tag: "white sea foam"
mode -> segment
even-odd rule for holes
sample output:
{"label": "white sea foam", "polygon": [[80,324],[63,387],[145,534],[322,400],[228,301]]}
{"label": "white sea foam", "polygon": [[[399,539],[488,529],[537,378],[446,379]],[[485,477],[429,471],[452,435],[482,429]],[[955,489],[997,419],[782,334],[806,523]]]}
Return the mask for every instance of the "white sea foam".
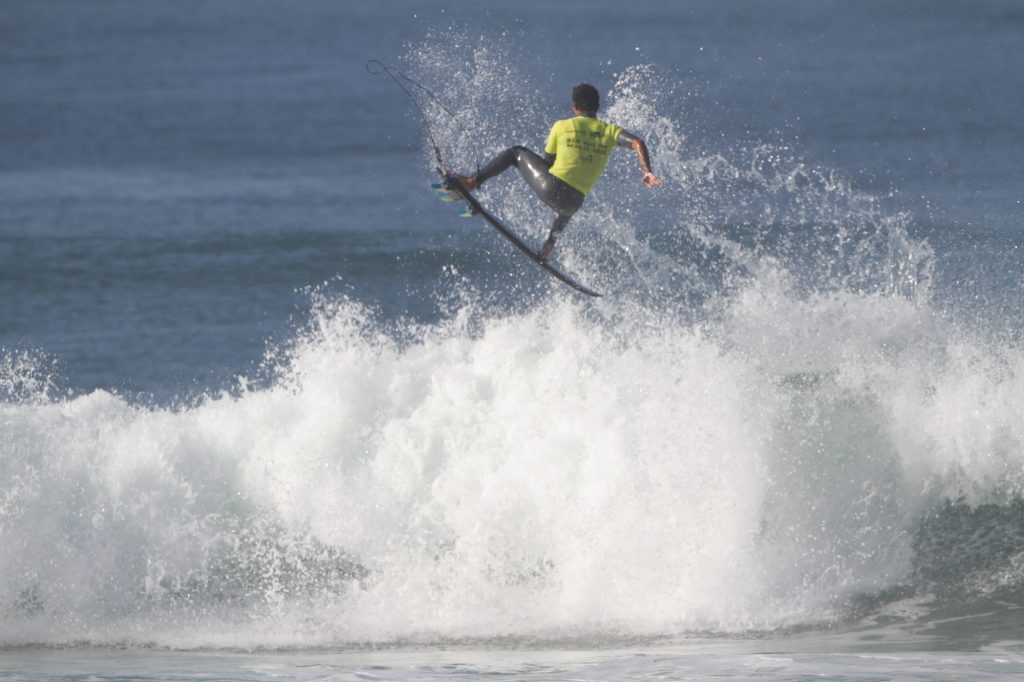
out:
{"label": "white sea foam", "polygon": [[347,300],[321,301],[310,328],[289,351],[272,386],[209,398],[194,407],[144,408],[102,391],[71,399],[3,404],[0,590],[3,641],[138,640],[187,645],[240,645],[516,637],[631,636],[780,627],[833,618],[857,595],[876,593],[908,580],[916,515],[934,500],[970,492],[978,501],[1007,499],[1024,484],[1017,441],[1024,437],[1014,407],[1024,384],[1012,353],[995,362],[987,350],[955,336],[921,307],[903,299],[840,293],[797,302],[777,291],[750,291],[738,299],[728,319],[712,330],[684,324],[612,330],[568,300],[555,301],[529,313],[475,319],[470,305],[450,320],[397,343],[362,306]]}

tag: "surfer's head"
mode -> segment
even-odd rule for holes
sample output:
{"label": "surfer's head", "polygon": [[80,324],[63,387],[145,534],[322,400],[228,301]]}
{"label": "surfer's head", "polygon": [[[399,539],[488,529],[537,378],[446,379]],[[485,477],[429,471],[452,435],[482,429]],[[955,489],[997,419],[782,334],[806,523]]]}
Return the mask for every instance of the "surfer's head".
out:
{"label": "surfer's head", "polygon": [[600,102],[598,91],[594,86],[588,83],[581,83],[574,86],[572,94],[572,100],[574,109],[580,114],[584,116],[593,117],[597,114]]}

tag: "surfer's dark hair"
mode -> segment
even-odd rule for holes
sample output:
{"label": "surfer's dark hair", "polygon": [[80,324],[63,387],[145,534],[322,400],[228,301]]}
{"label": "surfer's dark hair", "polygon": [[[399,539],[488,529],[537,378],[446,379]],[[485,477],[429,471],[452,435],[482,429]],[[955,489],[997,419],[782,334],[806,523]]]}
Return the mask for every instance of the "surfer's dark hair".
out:
{"label": "surfer's dark hair", "polygon": [[594,116],[598,111],[600,103],[599,93],[595,87],[588,83],[581,83],[574,86],[572,93],[572,98],[573,104],[579,111],[588,116]]}

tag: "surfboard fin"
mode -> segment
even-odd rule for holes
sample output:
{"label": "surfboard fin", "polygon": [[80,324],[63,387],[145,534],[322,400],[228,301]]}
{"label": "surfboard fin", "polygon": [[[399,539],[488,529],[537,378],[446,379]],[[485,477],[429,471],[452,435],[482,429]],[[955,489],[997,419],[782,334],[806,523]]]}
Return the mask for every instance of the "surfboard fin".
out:
{"label": "surfboard fin", "polygon": [[432,183],[431,188],[441,201],[452,202],[459,201],[461,197],[458,192],[453,189],[446,183]]}

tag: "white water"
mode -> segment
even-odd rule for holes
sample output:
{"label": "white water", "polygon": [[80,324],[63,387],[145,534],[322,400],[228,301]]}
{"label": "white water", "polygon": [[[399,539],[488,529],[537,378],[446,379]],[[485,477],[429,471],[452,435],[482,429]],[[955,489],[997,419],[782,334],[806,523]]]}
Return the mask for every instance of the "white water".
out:
{"label": "white water", "polygon": [[1021,492],[1020,355],[1009,350],[1001,356],[954,334],[924,308],[899,298],[838,294],[797,301],[776,290],[754,288],[738,298],[727,319],[713,330],[669,324],[610,332],[569,301],[557,301],[531,312],[498,317],[475,316],[471,304],[441,326],[410,331],[399,344],[360,306],[344,299],[317,303],[315,320],[282,362],[273,384],[174,408],[139,407],[102,391],[78,398],[25,400],[0,406],[0,477],[7,482],[0,498],[0,642],[156,642],[173,646],[309,646],[343,642],[586,639],[769,629],[838,619],[853,598],[894,587],[909,578],[912,533],[920,512],[943,497],[1002,502]]}

